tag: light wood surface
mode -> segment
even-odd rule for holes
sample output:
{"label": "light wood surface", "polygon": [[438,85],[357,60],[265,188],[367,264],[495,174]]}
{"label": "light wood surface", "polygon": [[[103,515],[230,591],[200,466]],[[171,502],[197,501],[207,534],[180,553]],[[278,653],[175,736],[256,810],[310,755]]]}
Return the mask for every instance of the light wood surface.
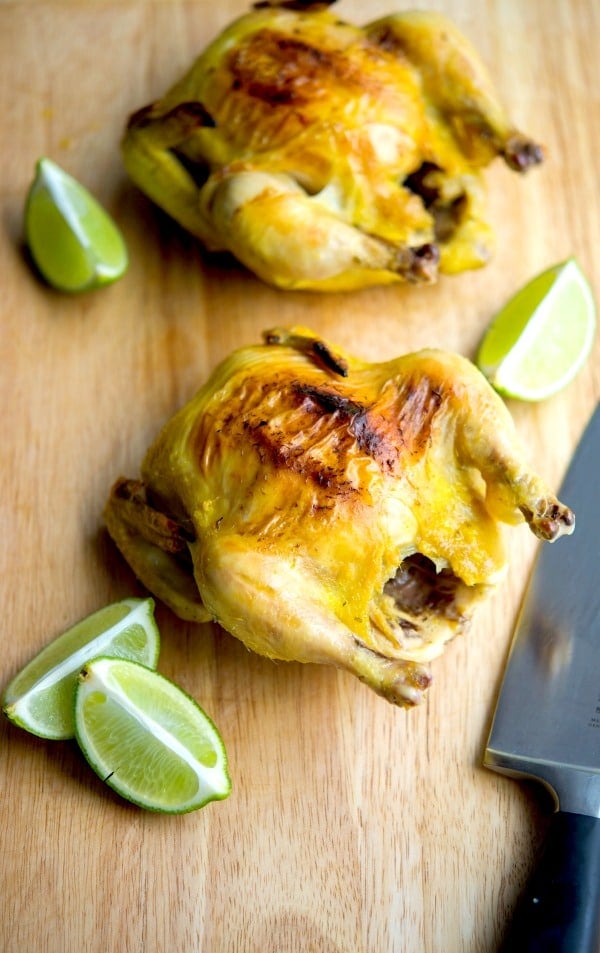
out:
{"label": "light wood surface", "polygon": [[[515,289],[543,268],[575,253],[600,298],[600,99],[600,6],[592,0],[431,0],[465,30],[484,56],[515,122],[547,145],[547,163],[520,180],[498,163],[487,175],[498,249],[490,267],[419,290],[401,287],[335,295],[276,292],[231,263],[207,260],[198,246],[154,209],[127,181],[117,147],[127,115],[164,91],[212,36],[247,5],[242,2],[22,2],[0,3],[0,121],[2,150],[0,260],[3,420],[0,679],[3,685],[47,641],[83,615],[117,598],[142,591],[103,533],[101,513],[112,480],[121,473],[135,477],[144,450],[164,420],[196,390],[215,363],[235,346],[256,341],[271,324],[303,323],[372,360],[433,344],[472,355],[489,318]],[[159,606],[163,645],[159,669],[193,694],[220,725],[230,757],[234,791],[228,800],[179,819],[142,813],[111,794],[88,770],[73,744],[38,741],[3,721],[0,727],[0,950],[62,953],[493,953],[549,823],[550,801],[541,789],[494,776],[480,762],[514,620],[536,546],[524,527],[511,533],[512,562],[507,579],[472,627],[436,664],[428,703],[410,713],[393,708],[347,674],[257,658],[216,627],[184,625]],[[38,156],[49,155],[90,187],[120,222],[131,252],[127,278],[107,290],[72,298],[53,293],[34,279],[21,246],[24,197]],[[556,487],[600,391],[599,349],[569,389],[540,406],[510,405],[531,458]],[[407,5],[395,0],[341,0],[339,14],[359,22]]]}

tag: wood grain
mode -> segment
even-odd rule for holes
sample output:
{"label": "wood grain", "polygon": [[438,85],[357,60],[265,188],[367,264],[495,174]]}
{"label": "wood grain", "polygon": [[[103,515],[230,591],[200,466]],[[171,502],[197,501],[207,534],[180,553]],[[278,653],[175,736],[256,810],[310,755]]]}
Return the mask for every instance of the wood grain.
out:
{"label": "wood grain", "polygon": [[[575,253],[600,297],[599,151],[600,147],[600,7],[592,0],[434,1],[412,5],[442,9],[466,31],[487,61],[515,121],[547,145],[547,164],[521,181],[498,164],[487,176],[498,251],[490,267],[419,290],[402,287],[328,296],[274,291],[231,263],[210,259],[131,187],[121,166],[118,145],[127,114],[160,94],[224,24],[247,7],[244,2],[32,2],[0,3],[0,114],[2,153],[0,254],[3,439],[1,584],[3,614],[0,679],[3,684],[50,638],[91,610],[140,589],[103,534],[101,513],[110,485],[118,473],[135,474],[144,450],[163,421],[200,385],[220,357],[274,323],[303,323],[372,359],[433,344],[472,355],[488,319],[515,289],[540,269]],[[229,800],[180,819],[141,813],[110,794],[90,773],[72,744],[49,744],[0,725],[0,949],[54,953],[160,953],[493,953],[548,825],[549,801],[540,789],[499,778],[481,767],[482,751],[513,623],[536,546],[525,529],[512,533],[512,564],[504,585],[478,615],[470,635],[453,644],[435,667],[435,682],[427,704],[411,713],[394,709],[346,674],[257,658],[215,627],[183,625],[159,607],[163,644],[160,668],[198,698],[221,728],[231,760],[234,790]],[[119,220],[131,251],[131,269],[123,282],[97,293],[70,299],[37,284],[22,249],[22,202],[38,156],[50,155],[90,187]],[[556,486],[600,391],[598,350],[569,389],[540,406],[511,405],[519,430],[542,474]],[[359,22],[367,18],[360,0],[341,0],[339,14]],[[399,0],[373,0],[369,19],[401,6]]]}

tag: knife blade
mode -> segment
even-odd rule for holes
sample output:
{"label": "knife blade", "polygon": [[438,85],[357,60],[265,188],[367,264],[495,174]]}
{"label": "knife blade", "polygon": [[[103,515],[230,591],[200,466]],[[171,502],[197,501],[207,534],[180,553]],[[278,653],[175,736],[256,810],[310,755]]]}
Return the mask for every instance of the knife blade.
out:
{"label": "knife blade", "polygon": [[542,856],[523,895],[503,949],[515,953],[600,953],[600,487],[600,407],[599,403],[579,443],[561,489],[560,498],[576,512],[575,534],[540,549],[518,618],[484,756],[485,766],[510,777],[539,780],[553,795],[555,812]]}

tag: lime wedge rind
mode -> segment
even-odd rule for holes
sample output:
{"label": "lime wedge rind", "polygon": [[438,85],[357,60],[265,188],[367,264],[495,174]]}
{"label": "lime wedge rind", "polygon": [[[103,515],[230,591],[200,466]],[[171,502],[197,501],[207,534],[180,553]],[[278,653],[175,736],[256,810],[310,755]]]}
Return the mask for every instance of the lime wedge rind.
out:
{"label": "lime wedge rind", "polygon": [[[93,660],[80,672],[75,697],[75,715],[76,737],[85,758],[96,774],[119,795],[142,808],[159,813],[182,814],[196,810],[213,801],[222,800],[230,794],[231,786],[224,745],[215,725],[193,698],[165,677],[133,661],[105,656]],[[195,731],[208,747],[204,763],[182,740],[193,736]],[[138,697],[150,699],[137,705],[125,688],[136,684]],[[205,763],[208,755],[213,764]],[[98,715],[97,708],[106,709]],[[185,788],[185,797],[179,794]]]}
{"label": "lime wedge rind", "polygon": [[33,260],[40,274],[48,284],[60,291],[76,293],[100,287],[113,282],[122,276],[128,267],[128,252],[122,235],[109,214],[88,190],[53,161],[44,157],[36,163],[35,176],[27,197],[25,211],[25,224],[26,240]]}
{"label": "lime wedge rind", "polygon": [[589,357],[596,336],[596,308],[591,288],[576,259],[572,257],[540,273],[512,297],[492,321],[481,343],[475,362],[495,389],[504,396],[533,402],[545,399],[564,389],[579,373]]}
{"label": "lime wedge rind", "polygon": [[[110,646],[115,655],[134,658],[151,668],[156,668],[160,649],[160,638],[154,618],[154,602],[151,598],[143,599],[130,598],[103,608],[81,620],[60,635],[38,653],[21,669],[4,690],[1,700],[2,710],[13,723],[34,735],[51,740],[67,740],[75,735],[72,714],[72,698],[78,673],[87,661],[107,651]],[[121,617],[107,628],[101,628],[101,621],[108,613],[122,613]],[[135,635],[139,628],[143,631],[144,641],[127,639],[128,634]],[[96,634],[82,644],[77,643],[90,629]]]}
{"label": "lime wedge rind", "polygon": [[[30,691],[39,690],[59,680],[62,676],[81,669],[86,661],[98,656],[100,647],[110,642],[121,632],[147,620],[153,610],[153,601],[149,599],[139,601],[131,599],[123,600],[122,605],[130,607],[130,612],[108,629],[98,634],[94,638],[71,655],[54,666],[32,684]],[[148,667],[155,667],[158,657],[157,650],[148,661]],[[45,650],[41,651],[32,661],[33,662],[40,658]],[[93,620],[91,616],[82,622]],[[93,615],[100,615],[100,612]]]}
{"label": "lime wedge rind", "polygon": [[[581,274],[575,259],[571,258],[544,271],[516,293],[507,303],[491,325],[486,335],[488,342],[486,347],[482,342],[478,358],[482,370],[488,375],[494,374],[500,365],[511,358],[512,348],[519,341],[527,350],[534,343],[546,321],[546,316],[551,304],[548,298],[548,292],[552,286],[556,294],[575,276],[581,291],[587,297],[590,310],[595,312],[595,305],[587,282],[581,283],[577,273]],[[512,338],[503,345],[498,341],[494,341],[495,332],[499,325],[498,319],[506,312],[510,314],[514,328]],[[484,354],[494,351],[494,344],[500,351],[491,362]],[[594,328],[590,325],[589,344],[593,342]]]}
{"label": "lime wedge rind", "polygon": [[547,293],[566,263],[562,263],[543,272],[525,286],[519,289],[508,301],[492,321],[481,343],[477,358],[478,367],[488,376],[493,375],[501,362],[523,335],[528,333],[528,328],[537,314]]}

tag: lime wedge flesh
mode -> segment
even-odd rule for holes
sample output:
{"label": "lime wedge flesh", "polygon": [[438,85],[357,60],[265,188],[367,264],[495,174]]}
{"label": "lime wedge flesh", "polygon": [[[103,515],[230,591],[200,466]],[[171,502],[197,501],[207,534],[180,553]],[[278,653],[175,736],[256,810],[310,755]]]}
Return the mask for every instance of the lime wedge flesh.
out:
{"label": "lime wedge flesh", "polygon": [[20,727],[38,736],[55,740],[63,740],[74,737],[75,731],[73,708],[77,676],[87,661],[95,657],[108,654],[133,659],[151,668],[157,666],[160,644],[159,632],[154,619],[154,600],[126,599],[101,609],[77,623],[49,644],[24,667],[7,686],[2,696],[2,707],[7,717]]}
{"label": "lime wedge flesh", "polygon": [[35,178],[28,193],[25,212],[25,230],[27,243],[36,266],[47,282],[58,290],[75,292],[93,289],[114,281],[123,275],[128,266],[128,254],[122,235],[109,215],[88,190],[51,160],[43,158],[37,162]]}
{"label": "lime wedge flesh", "polygon": [[227,797],[231,788],[224,745],[215,725],[194,700],[168,679],[136,662],[105,657],[92,660],[79,675],[75,698],[76,738],[88,762],[101,779],[122,796],[143,808],[166,813],[186,813],[202,807],[209,802]]}
{"label": "lime wedge flesh", "polygon": [[492,321],[481,343],[476,359],[477,365],[496,389],[505,396],[532,401],[542,400],[562,390],[579,373],[590,353],[596,332],[596,310],[592,292],[585,276],[573,257],[540,273],[512,297]]}

